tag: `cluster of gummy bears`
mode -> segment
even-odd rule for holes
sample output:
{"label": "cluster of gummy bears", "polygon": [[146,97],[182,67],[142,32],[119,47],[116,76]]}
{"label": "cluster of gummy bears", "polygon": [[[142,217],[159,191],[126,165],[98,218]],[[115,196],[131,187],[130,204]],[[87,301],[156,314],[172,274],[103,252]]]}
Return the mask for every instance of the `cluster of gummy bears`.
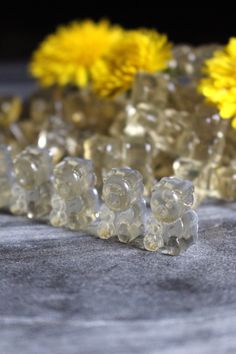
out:
{"label": "cluster of gummy bears", "polygon": [[30,146],[21,152],[12,161],[10,147],[0,144],[0,208],[10,210],[13,214],[26,215],[31,218],[44,220],[57,227],[65,227],[70,229],[86,231],[103,239],[118,237],[119,241],[126,243],[138,240],[141,247],[147,250],[173,255],[177,255],[189,247],[197,239],[198,225],[197,213],[191,208],[193,204],[193,186],[191,182],[174,177],[164,177],[153,186],[150,201],[150,209],[146,205],[146,201],[144,197],[144,190],[143,177],[139,172],[128,167],[112,168],[104,177],[100,200],[96,185],[96,177],[91,161],[74,157],[67,157],[58,164],[53,166],[48,150]]}

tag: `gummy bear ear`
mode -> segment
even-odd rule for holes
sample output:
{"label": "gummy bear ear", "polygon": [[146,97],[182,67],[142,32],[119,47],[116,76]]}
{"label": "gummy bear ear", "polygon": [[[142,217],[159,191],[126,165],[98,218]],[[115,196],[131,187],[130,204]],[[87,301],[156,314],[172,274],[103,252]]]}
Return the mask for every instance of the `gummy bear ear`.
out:
{"label": "gummy bear ear", "polygon": [[103,183],[106,183],[109,178],[115,175],[119,174],[119,169],[117,168],[112,168],[112,169],[106,172],[104,172],[103,177]]}
{"label": "gummy bear ear", "polygon": [[193,205],[194,201],[194,187],[192,182],[191,181],[183,180],[179,179],[179,185],[177,186],[177,190],[178,190],[181,196],[181,198],[185,206],[189,206],[190,207]]}
{"label": "gummy bear ear", "polygon": [[90,187],[94,187],[97,183],[97,176],[95,172],[94,171],[90,171],[89,174],[90,178],[91,176],[90,181]]}
{"label": "gummy bear ear", "polygon": [[163,178],[159,181],[154,180],[156,181],[154,181],[152,186],[151,193],[155,192],[158,188],[163,188],[163,187],[165,183],[165,178]]}
{"label": "gummy bear ear", "polygon": [[191,192],[187,193],[186,191],[183,195],[183,201],[185,205],[186,206],[187,206],[191,207],[194,203],[194,188],[193,186]]}
{"label": "gummy bear ear", "polygon": [[137,170],[135,170],[136,174],[138,178],[137,177],[138,181],[138,182],[143,181],[143,175]]}

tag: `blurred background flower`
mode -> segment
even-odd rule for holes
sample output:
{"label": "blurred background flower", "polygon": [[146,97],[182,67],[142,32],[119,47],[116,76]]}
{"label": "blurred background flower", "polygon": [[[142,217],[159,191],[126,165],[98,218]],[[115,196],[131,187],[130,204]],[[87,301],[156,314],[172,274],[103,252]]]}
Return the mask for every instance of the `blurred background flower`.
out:
{"label": "blurred background flower", "polygon": [[79,86],[86,86],[90,78],[91,69],[94,64],[110,47],[122,34],[121,28],[117,26],[111,26],[108,21],[104,20],[96,23],[91,20],[86,20],[81,22],[73,22],[66,26],[61,26],[52,34],[45,38],[33,54],[30,66],[30,73],[44,86],[58,85],[63,86],[69,84],[73,84]]}
{"label": "blurred background flower", "polygon": [[236,129],[236,38],[231,38],[227,46],[223,50],[217,51],[214,53],[213,57],[206,61],[203,69],[206,75],[206,76],[201,82],[199,86],[200,91],[209,101],[213,103],[218,107],[221,117],[225,119],[233,118],[232,121],[232,126]]}
{"label": "blurred background flower", "polygon": [[152,73],[166,69],[169,61],[171,58],[171,45],[168,41],[167,36],[159,33],[153,30],[136,30],[126,32],[123,37],[120,38],[101,59],[96,62],[92,69],[93,86],[96,92],[100,95],[106,97],[114,96],[127,90],[131,87],[136,73],[142,71]]}

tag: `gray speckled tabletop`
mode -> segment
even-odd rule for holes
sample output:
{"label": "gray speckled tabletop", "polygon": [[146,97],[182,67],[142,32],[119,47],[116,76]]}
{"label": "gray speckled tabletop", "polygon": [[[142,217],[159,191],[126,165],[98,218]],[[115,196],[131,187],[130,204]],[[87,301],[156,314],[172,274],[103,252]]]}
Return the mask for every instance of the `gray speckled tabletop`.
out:
{"label": "gray speckled tabletop", "polygon": [[200,223],[199,243],[188,250],[184,255],[177,257],[170,257],[144,251],[112,241],[105,241],[84,235],[5,214],[0,214],[0,354],[31,353],[70,353],[95,354],[126,353],[144,354],[165,353],[171,354],[180,353],[236,353],[236,234],[236,205],[217,204],[203,206],[199,209]]}
{"label": "gray speckled tabletop", "polygon": [[[130,246],[125,246],[112,240],[106,241],[62,229],[56,229],[44,224],[5,214],[0,214],[0,354],[7,354],[157,354],[213,354],[236,353],[236,204],[227,204],[222,202],[210,201],[198,210],[200,221],[199,243],[188,250],[184,255],[177,257],[170,257],[143,251]],[[0,66],[0,78],[3,78],[0,88],[0,94],[7,88],[9,93],[19,89],[23,96],[32,87],[32,83],[19,79],[17,85],[9,73]],[[25,67],[21,65],[20,74]]]}

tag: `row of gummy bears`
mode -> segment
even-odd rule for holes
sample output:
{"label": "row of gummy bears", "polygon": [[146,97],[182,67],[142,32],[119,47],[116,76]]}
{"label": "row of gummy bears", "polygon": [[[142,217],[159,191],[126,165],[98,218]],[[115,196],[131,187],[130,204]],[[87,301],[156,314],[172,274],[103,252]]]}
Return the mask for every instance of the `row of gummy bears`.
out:
{"label": "row of gummy bears", "polygon": [[198,218],[196,213],[192,208],[194,200],[194,189],[191,182],[174,177],[164,177],[153,186],[150,198],[150,208],[146,206],[146,201],[143,196],[144,188],[142,175],[137,171],[128,167],[120,168],[113,168],[104,178],[100,198],[96,187],[96,178],[91,161],[72,157],[67,157],[58,164],[53,166],[50,155],[46,149],[29,146],[12,160],[10,146],[0,145],[0,208],[9,210],[15,215],[26,215],[30,218],[43,220],[57,227],[64,227],[74,230],[80,230],[104,239],[116,237],[123,243],[133,243],[144,249],[171,255],[178,255],[197,240],[198,228]]}

